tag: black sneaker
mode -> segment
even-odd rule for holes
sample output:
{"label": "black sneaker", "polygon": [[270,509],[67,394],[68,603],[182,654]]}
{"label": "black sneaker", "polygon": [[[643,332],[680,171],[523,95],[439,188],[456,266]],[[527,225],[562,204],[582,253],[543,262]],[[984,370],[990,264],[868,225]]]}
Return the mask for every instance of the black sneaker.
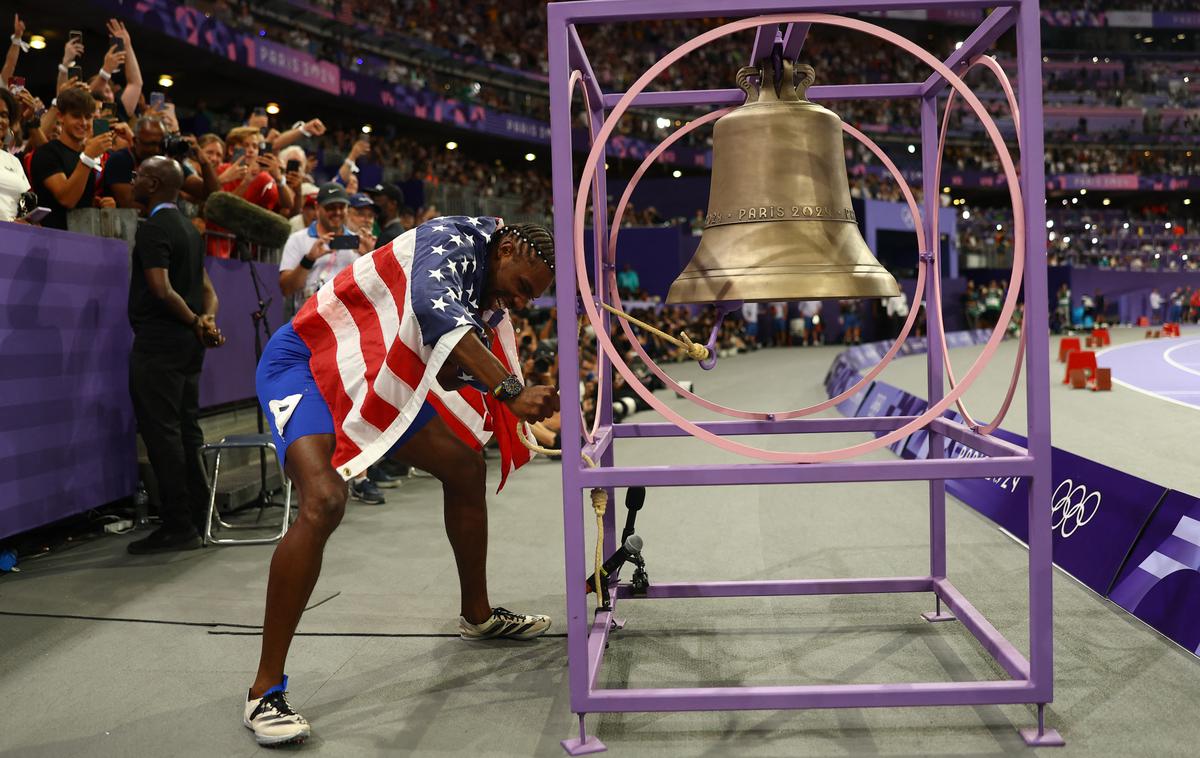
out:
{"label": "black sneaker", "polygon": [[375,484],[368,478],[351,481],[349,487],[349,494],[355,500],[366,504],[375,505],[381,505],[386,503],[386,499]]}
{"label": "black sneaker", "polygon": [[380,488],[387,489],[396,488],[400,486],[401,478],[390,474],[385,470],[381,464],[377,464],[368,468],[368,479]]}
{"label": "black sneaker", "polygon": [[131,554],[148,554],[177,551],[192,550],[202,547],[202,540],[194,531],[178,532],[173,532],[164,527],[160,527],[145,538],[127,544],[127,551]]}

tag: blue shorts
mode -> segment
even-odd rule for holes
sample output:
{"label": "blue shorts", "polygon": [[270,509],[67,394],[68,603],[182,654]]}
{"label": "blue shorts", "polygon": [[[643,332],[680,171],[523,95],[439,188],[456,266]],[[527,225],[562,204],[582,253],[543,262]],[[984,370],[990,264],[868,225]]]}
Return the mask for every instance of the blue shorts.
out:
{"label": "blue shorts", "polygon": [[[259,402],[273,437],[280,466],[284,466],[288,445],[304,436],[336,433],[330,409],[320,393],[310,368],[311,351],[288,322],[273,334],[264,351],[256,372],[256,389]],[[436,414],[436,410],[426,401],[410,426],[386,455],[391,455],[429,422]]]}
{"label": "blue shorts", "polygon": [[843,315],[845,329],[860,327],[860,316],[856,313],[847,313]]}

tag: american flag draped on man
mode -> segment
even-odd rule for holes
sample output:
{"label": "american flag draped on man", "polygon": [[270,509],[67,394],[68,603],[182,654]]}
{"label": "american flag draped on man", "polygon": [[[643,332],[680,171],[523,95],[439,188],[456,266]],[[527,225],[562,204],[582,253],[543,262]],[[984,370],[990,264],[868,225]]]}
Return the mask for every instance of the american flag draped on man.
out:
{"label": "american flag draped on man", "polygon": [[[478,449],[494,432],[501,446],[503,482],[511,468],[530,460],[516,436],[517,419],[539,423],[559,412],[558,392],[551,386],[526,386],[521,378],[508,308],[522,309],[554,283],[554,240],[546,228],[533,224],[504,225],[498,218],[442,217],[423,224],[354,262],[323,285],[293,319],[271,336],[255,374],[260,405],[269,413],[277,455],[300,495],[299,516],[278,543],[271,561],[258,670],[244,702],[243,723],[263,746],[303,741],[312,732],[308,723],[287,701],[286,659],[295,630],[318,579],[327,540],[345,516],[348,480],[384,456],[419,467],[440,480],[444,523],[457,568],[461,598],[458,634],[466,641],[503,638],[531,640],[547,632],[553,621],[545,614],[514,612],[491,603],[487,579],[488,529],[485,462]],[[335,228],[346,203],[342,190],[332,188],[317,213]],[[320,236],[297,265],[310,270],[330,249]]]}
{"label": "american flag draped on man", "polygon": [[303,306],[293,320],[293,327],[312,352],[311,371],[335,421],[336,443],[332,464],[344,478],[353,477],[381,458],[406,431],[426,401],[458,436],[478,450],[495,434],[501,453],[501,489],[510,470],[528,463],[531,455],[516,436],[516,417],[465,371],[458,374],[468,385],[456,391],[443,390],[436,379],[452,349],[472,329],[512,374],[521,375],[513,327],[505,310],[478,312],[486,280],[486,245],[503,222],[499,218],[451,216],[431,220],[406,233],[342,271]]}

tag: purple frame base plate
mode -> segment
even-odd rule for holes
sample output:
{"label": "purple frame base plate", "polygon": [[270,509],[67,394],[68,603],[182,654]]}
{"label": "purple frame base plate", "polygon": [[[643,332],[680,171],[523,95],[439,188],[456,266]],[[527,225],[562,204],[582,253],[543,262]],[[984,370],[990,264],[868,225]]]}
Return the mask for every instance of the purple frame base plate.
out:
{"label": "purple frame base plate", "polygon": [[932,623],[958,620],[953,614],[945,612],[927,612],[920,615],[923,620]]}
{"label": "purple frame base plate", "polygon": [[1065,746],[1065,741],[1056,729],[1044,729],[1040,734],[1038,728],[1024,728],[1019,730],[1020,735],[1026,744],[1032,747],[1058,747]]}
{"label": "purple frame base plate", "polygon": [[574,738],[563,740],[559,743],[570,756],[584,755],[606,751],[606,746],[597,738],[593,736],[588,736],[583,742],[578,738]]}

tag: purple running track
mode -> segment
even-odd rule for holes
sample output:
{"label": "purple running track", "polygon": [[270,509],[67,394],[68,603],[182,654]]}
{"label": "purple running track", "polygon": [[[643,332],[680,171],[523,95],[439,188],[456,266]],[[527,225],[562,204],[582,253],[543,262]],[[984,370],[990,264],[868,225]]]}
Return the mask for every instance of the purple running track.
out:
{"label": "purple running track", "polygon": [[1097,354],[1101,365],[1111,367],[1114,382],[1133,390],[1164,400],[1200,410],[1200,338],[1186,333],[1182,339],[1161,339],[1136,342],[1109,348]]}

